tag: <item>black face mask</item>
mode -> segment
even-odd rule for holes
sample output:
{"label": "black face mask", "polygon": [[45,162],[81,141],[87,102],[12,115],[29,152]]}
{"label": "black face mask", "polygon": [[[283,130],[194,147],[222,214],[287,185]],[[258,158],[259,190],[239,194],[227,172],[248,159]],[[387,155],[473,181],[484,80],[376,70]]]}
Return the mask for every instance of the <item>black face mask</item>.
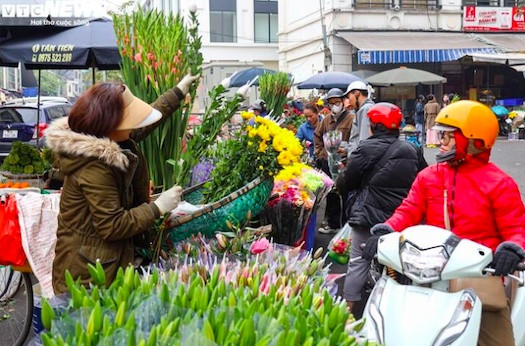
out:
{"label": "black face mask", "polygon": [[443,162],[447,162],[451,161],[455,158],[456,154],[456,148],[454,147],[453,149],[447,152],[443,153],[441,153],[441,152],[436,155],[436,161],[439,163]]}

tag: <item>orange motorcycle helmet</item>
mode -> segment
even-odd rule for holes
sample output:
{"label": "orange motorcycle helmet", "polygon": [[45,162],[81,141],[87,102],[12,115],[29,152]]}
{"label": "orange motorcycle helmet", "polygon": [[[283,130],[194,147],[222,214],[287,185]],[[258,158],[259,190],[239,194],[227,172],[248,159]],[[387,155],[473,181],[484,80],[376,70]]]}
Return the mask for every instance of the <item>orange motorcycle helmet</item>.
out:
{"label": "orange motorcycle helmet", "polygon": [[447,106],[440,111],[435,121],[437,130],[441,127],[453,127],[459,129],[463,135],[468,139],[483,141],[484,149],[489,149],[493,147],[497,138],[499,130],[499,125],[496,116],[489,107],[479,102],[467,100],[462,100],[453,103]]}

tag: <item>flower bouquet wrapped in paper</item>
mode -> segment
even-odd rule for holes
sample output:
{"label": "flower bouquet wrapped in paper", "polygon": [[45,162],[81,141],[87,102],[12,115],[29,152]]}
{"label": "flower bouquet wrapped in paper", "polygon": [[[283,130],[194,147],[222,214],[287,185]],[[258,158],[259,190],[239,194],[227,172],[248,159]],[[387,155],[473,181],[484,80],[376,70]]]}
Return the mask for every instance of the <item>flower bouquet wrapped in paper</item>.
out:
{"label": "flower bouquet wrapped in paper", "polygon": [[325,174],[301,163],[297,163],[280,171],[275,178],[271,197],[267,205],[261,215],[262,223],[272,224],[272,231],[271,235],[277,243],[289,245],[298,245],[303,239],[304,231],[312,214],[315,213],[320,203],[326,196],[333,185],[333,181]]}

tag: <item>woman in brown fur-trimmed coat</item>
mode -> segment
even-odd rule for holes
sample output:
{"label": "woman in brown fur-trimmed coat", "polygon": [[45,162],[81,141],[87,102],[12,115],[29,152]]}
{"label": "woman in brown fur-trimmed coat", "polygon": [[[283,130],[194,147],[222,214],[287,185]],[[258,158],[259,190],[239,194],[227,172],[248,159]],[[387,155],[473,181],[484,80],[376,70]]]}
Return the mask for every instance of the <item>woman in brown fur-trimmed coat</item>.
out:
{"label": "woman in brown fur-trimmed coat", "polygon": [[134,96],[125,85],[118,83],[100,83],[89,89],[78,99],[69,116],[55,121],[45,132],[46,143],[54,152],[57,166],[65,178],[61,197],[55,253],[52,276],[55,294],[65,293],[67,289],[65,282],[65,271],[69,269],[74,279],[80,278],[82,284],[88,285],[91,279],[86,264],[99,262],[104,266],[108,285],[113,281],[119,268],[124,267],[133,262],[133,236],[148,230],[161,215],[176,207],[180,199],[182,188],[175,186],[163,192],[155,202],[149,204],[149,175],[144,157],[139,150],[136,142],[142,140],[160,124],[172,115],[197,77],[186,76],[176,87],[161,95],[152,107]]}

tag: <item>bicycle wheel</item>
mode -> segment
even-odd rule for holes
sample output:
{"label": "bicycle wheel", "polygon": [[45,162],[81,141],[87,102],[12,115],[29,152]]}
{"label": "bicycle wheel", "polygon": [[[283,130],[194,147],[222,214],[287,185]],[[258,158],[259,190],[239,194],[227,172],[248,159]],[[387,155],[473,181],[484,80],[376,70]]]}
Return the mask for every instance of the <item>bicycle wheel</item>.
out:
{"label": "bicycle wheel", "polygon": [[0,335],[2,335],[0,345],[12,345],[19,346],[23,345],[29,333],[32,324],[33,310],[33,294],[30,274],[26,273],[20,273],[20,283],[11,283],[18,287],[18,288],[12,296],[8,297],[7,293],[0,302]]}
{"label": "bicycle wheel", "polygon": [[22,273],[15,271],[9,266],[2,266],[0,269],[0,301],[7,299],[15,295],[20,286],[21,282]]}

